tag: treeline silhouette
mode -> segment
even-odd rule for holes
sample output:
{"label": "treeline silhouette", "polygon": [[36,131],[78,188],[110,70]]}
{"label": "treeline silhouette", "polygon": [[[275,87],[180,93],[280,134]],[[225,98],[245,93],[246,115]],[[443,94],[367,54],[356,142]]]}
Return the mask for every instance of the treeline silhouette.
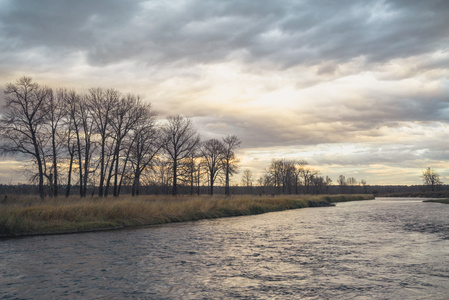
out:
{"label": "treeline silhouette", "polygon": [[29,169],[31,181],[37,183],[38,193],[42,199],[45,195],[58,196],[62,187],[68,197],[76,187],[81,198],[91,194],[120,196],[124,187],[133,195],[139,195],[142,186],[158,186],[161,193],[171,193],[176,196],[179,192],[178,186],[189,187],[189,193],[199,193],[205,179],[209,188],[209,193],[213,195],[215,180],[223,180],[226,194],[230,194],[230,179],[236,171],[238,162],[234,152],[241,142],[237,136],[226,136],[222,140],[210,139],[200,144],[200,137],[191,120],[181,115],[168,116],[163,124],[156,123],[156,115],[149,103],[143,102],[139,96],[132,94],[123,94],[115,89],[91,88],[85,95],[65,88],[53,89],[36,83],[29,77],[22,77],[14,83],[8,83],[4,91],[5,97],[5,105],[0,121],[1,151],[5,154],[19,154],[32,159],[32,164]]}
{"label": "treeline silhouette", "polygon": [[21,155],[30,158],[32,163],[28,166],[29,177],[36,187],[26,185],[16,186],[1,186],[5,193],[14,193],[20,189],[24,194],[38,192],[39,197],[78,194],[82,197],[89,195],[118,196],[123,193],[134,195],[145,194],[189,194],[218,193],[227,195],[234,194],[305,194],[368,193],[372,191],[364,180],[358,180],[339,175],[336,186],[328,176],[321,176],[319,171],[310,167],[305,160],[283,159],[274,159],[262,175],[255,180],[249,168],[243,172],[242,186],[231,185],[231,177],[236,174],[239,161],[234,152],[242,143],[236,135],[229,135],[221,139],[211,139],[201,142],[199,134],[190,119],[181,115],[170,115],[162,122],[156,120],[156,114],[149,103],[144,102],[138,95],[124,94],[115,89],[90,88],[87,93],[82,94],[66,88],[53,89],[36,83],[29,77],[21,77],[14,83],[8,83],[4,91],[5,104],[0,121],[0,148],[3,154]]}
{"label": "treeline silhouette", "polygon": [[[449,198],[449,185],[440,185],[436,191],[429,191],[425,185],[414,185],[410,186],[404,185],[370,185],[366,187],[366,192],[363,186],[357,185],[344,191],[345,194],[373,194],[377,196],[408,197],[446,198]],[[4,195],[38,195],[38,186],[31,184],[0,184],[0,203],[9,201]],[[242,195],[246,194],[259,195],[278,195],[278,190],[273,186],[260,186],[256,185],[248,187],[233,185],[230,188],[230,193],[234,195]],[[171,185],[141,185],[141,195],[162,195],[171,193]],[[318,194],[341,194],[341,187],[337,185],[329,185],[325,191],[318,191]],[[93,196],[98,194],[98,186],[88,186],[87,191],[87,195]],[[179,194],[190,194],[190,187],[186,185],[179,185]],[[132,192],[132,186],[124,185],[121,190],[122,194],[130,195]],[[210,189],[206,184],[199,187],[199,193],[204,194],[209,193]],[[221,185],[214,188],[216,194],[225,194],[225,188]],[[45,186],[45,193],[49,192],[49,186]],[[79,186],[74,184],[73,189],[78,190]],[[64,189],[67,187],[61,184],[60,189]],[[300,189],[299,194],[304,193]]]}

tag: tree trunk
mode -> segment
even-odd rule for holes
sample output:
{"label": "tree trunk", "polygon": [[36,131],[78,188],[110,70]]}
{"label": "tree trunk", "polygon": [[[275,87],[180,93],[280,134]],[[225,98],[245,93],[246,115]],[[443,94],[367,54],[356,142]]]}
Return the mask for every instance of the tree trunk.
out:
{"label": "tree trunk", "polygon": [[177,196],[178,191],[177,190],[177,159],[174,159],[173,166],[173,183],[172,194],[173,196]]}
{"label": "tree trunk", "polygon": [[90,141],[86,140],[85,160],[84,163],[84,176],[83,181],[82,197],[86,197],[87,193],[87,186],[89,170],[89,163],[90,157],[89,159],[90,151]]}
{"label": "tree trunk", "polygon": [[225,194],[226,196],[230,196],[229,178],[229,162],[226,162],[226,166],[225,183]]}
{"label": "tree trunk", "polygon": [[74,155],[72,152],[70,155],[70,159],[68,175],[68,179],[67,183],[66,192],[65,196],[68,197],[70,196],[71,182],[72,169],[73,165],[73,159]]}
{"label": "tree trunk", "polygon": [[105,141],[103,137],[101,145],[100,168],[100,173],[99,192],[99,196],[102,197],[104,196],[104,181],[105,173],[104,175],[105,163]]}
{"label": "tree trunk", "polygon": [[200,172],[200,170],[201,172],[200,167],[198,167],[197,182],[197,193],[198,197],[200,194],[200,174],[201,176]]}
{"label": "tree trunk", "polygon": [[78,127],[76,126],[77,145],[78,150],[78,154],[79,176],[79,192],[81,198],[83,195],[83,176],[82,159],[81,146],[81,142],[78,130]]}
{"label": "tree trunk", "polygon": [[212,197],[214,190],[214,177],[211,173],[210,180],[210,194]]}
{"label": "tree trunk", "polygon": [[58,195],[58,174],[57,165],[56,142],[55,138],[56,132],[53,131],[52,134],[52,141],[53,159],[53,181],[53,185],[54,191],[53,189],[53,194],[56,198]]}
{"label": "tree trunk", "polygon": [[[31,132],[33,145],[38,166],[39,186],[38,184],[39,195],[41,199],[44,199],[45,195],[44,188],[44,178],[42,160],[40,156],[39,147],[37,141],[36,134],[32,129]],[[32,128],[31,124],[29,128]]]}
{"label": "tree trunk", "polygon": [[42,162],[40,157],[38,154],[37,158],[39,177],[39,185],[38,187],[39,191],[39,195],[41,199],[44,199],[45,195],[44,188],[44,179]]}

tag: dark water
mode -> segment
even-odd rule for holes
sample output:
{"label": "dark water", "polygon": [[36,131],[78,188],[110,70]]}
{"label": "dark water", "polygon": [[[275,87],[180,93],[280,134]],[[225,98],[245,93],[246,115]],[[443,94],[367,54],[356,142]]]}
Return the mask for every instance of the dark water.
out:
{"label": "dark water", "polygon": [[449,205],[425,203],[420,199],[379,198],[373,201],[341,203],[334,207],[304,209],[253,216],[201,221],[130,230],[68,235],[19,238],[0,241],[0,298],[5,299],[123,299],[127,298],[144,299],[403,299],[449,299]]}

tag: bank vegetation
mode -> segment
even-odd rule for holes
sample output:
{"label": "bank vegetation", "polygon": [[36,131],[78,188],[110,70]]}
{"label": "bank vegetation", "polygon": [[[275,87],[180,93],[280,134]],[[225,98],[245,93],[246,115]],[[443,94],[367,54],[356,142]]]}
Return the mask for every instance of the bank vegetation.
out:
{"label": "bank vegetation", "polygon": [[335,202],[373,199],[372,195],[295,196],[260,197],[247,195],[226,197],[222,196],[179,197],[165,196],[143,196],[135,197],[125,196],[114,198],[94,197],[90,198],[68,197],[46,198],[42,200],[37,196],[19,196],[12,198],[0,205],[0,236],[5,237],[44,234],[67,233],[112,229],[205,219],[248,215],[299,208],[322,206],[330,206]]}

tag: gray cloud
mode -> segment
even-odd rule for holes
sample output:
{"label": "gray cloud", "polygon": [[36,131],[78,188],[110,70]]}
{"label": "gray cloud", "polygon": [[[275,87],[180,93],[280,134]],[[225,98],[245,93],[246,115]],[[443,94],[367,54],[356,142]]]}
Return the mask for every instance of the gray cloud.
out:
{"label": "gray cloud", "polygon": [[316,64],[328,60],[339,63],[361,56],[371,63],[382,63],[395,58],[416,55],[446,47],[449,42],[448,24],[449,4],[445,1],[340,1],[333,3],[326,1],[301,2],[295,1],[231,1],[221,2],[202,0],[161,2],[163,1],[17,1],[3,1],[0,17],[3,45],[3,52],[42,47],[57,51],[84,51],[91,65],[104,65],[123,60],[137,60],[151,64],[181,63],[185,64],[223,61],[234,55],[247,62],[256,63],[262,60],[279,67],[289,67],[301,64]]}

